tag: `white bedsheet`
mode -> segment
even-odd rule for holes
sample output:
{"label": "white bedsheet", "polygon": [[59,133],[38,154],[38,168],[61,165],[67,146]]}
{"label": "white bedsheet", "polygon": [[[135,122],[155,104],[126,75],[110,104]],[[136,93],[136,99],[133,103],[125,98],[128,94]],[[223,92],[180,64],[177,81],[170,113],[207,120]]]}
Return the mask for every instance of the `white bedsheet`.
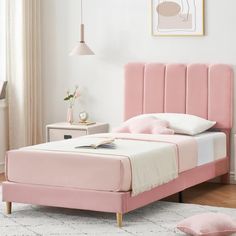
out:
{"label": "white bedsheet", "polygon": [[226,135],[222,132],[204,132],[204,133],[196,135],[193,137],[196,139],[198,147],[198,164],[196,165],[200,166],[214,161],[222,158],[226,157]]}

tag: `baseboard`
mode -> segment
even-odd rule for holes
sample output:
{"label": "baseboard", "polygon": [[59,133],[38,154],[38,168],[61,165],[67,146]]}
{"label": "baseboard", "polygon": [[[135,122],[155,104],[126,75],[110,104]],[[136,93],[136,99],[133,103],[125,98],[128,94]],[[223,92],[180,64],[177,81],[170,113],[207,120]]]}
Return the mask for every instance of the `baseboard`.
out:
{"label": "baseboard", "polygon": [[0,163],[0,174],[5,172],[5,163]]}
{"label": "baseboard", "polygon": [[[234,172],[230,172],[229,184],[236,184],[235,175],[235,173]],[[217,183],[221,183],[221,181],[220,177],[218,177],[209,181],[210,182]]]}
{"label": "baseboard", "polygon": [[236,184],[235,173],[234,172],[230,172],[230,184]]}

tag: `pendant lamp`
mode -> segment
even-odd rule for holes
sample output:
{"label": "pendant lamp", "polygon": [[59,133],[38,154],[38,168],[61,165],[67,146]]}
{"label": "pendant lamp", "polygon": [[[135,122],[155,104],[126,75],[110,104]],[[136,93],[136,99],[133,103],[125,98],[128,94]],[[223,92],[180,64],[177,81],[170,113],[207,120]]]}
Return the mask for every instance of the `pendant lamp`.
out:
{"label": "pendant lamp", "polygon": [[81,17],[80,34],[80,40],[77,44],[72,50],[69,55],[71,56],[78,55],[80,56],[85,55],[94,55],[94,53],[85,42],[84,37],[84,32],[83,15],[83,0],[81,0]]}

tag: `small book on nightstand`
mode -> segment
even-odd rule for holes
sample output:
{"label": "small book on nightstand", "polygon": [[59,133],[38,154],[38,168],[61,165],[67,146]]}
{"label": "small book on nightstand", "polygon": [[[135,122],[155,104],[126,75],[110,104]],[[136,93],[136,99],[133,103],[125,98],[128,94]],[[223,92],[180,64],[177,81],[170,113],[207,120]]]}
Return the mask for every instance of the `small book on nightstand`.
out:
{"label": "small book on nightstand", "polygon": [[96,124],[96,122],[90,121],[79,121],[79,125],[91,125]]}
{"label": "small book on nightstand", "polygon": [[114,144],[115,139],[113,138],[102,138],[104,139],[100,139],[97,141],[93,141],[87,140],[83,143],[82,143],[79,145],[74,148],[91,148],[95,149],[100,148],[115,148],[115,142]]}

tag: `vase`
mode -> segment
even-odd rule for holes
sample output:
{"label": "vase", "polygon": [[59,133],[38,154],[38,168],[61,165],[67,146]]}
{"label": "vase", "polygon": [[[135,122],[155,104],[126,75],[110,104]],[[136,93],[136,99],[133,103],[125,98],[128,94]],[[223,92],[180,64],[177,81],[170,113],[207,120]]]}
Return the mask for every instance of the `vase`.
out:
{"label": "vase", "polygon": [[71,107],[69,107],[67,111],[67,122],[71,124],[73,123],[73,108]]}

